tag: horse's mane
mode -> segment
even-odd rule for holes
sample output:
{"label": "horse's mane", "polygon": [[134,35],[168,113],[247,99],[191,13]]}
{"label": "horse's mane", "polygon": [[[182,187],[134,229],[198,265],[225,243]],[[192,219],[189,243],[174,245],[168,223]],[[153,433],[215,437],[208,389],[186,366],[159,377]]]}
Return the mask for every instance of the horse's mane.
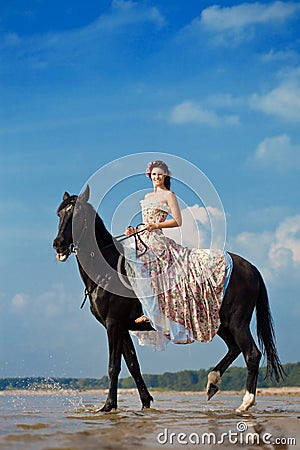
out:
{"label": "horse's mane", "polygon": [[102,219],[99,215],[98,213],[90,203],[86,202],[85,203],[85,207],[87,211],[87,213],[93,218],[94,216],[95,226],[95,232],[97,243],[100,249],[104,246],[110,246],[110,243],[113,250],[114,246],[114,242],[113,238],[111,234],[107,229]]}

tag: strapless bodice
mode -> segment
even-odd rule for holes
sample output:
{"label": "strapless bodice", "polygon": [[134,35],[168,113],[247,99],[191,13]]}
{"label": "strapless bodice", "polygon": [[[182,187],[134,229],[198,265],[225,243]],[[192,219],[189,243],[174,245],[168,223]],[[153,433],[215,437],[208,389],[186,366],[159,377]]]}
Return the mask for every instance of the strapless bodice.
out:
{"label": "strapless bodice", "polygon": [[150,198],[147,198],[140,201],[140,202],[142,209],[149,208],[155,208],[153,209],[161,210],[169,214],[171,212],[170,208],[167,204],[167,203]]}
{"label": "strapless bodice", "polygon": [[142,209],[143,222],[161,222],[165,221],[166,217],[170,214],[171,210],[169,206],[164,202],[151,198],[147,198],[140,201],[140,202]]}

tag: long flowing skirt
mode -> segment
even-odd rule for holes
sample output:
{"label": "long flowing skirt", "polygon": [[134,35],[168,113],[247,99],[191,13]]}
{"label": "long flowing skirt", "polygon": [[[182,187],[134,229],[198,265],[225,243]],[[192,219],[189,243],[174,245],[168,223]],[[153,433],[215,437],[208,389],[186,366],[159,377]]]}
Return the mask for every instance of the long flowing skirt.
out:
{"label": "long flowing skirt", "polygon": [[[217,332],[220,325],[219,312],[232,269],[232,261],[229,254],[220,250],[204,249],[193,249],[182,246],[164,235],[160,229],[155,231],[143,233],[142,238],[147,247],[147,251],[140,256],[136,254],[136,248],[131,244],[124,245],[125,263],[126,271],[134,291],[142,303],[144,312],[156,332],[133,332],[138,338],[141,345],[151,344],[157,350],[164,349],[168,342],[179,343],[191,343],[195,341],[206,342],[211,341]],[[142,247],[137,250],[143,251]]]}

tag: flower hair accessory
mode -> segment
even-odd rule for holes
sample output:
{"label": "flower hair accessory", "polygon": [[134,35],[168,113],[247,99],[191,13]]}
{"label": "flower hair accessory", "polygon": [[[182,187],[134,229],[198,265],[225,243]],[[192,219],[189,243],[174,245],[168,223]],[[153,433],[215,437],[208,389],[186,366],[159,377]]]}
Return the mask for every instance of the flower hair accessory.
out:
{"label": "flower hair accessory", "polygon": [[150,177],[151,171],[151,167],[153,163],[151,162],[149,162],[146,169],[146,176],[149,177]]}
{"label": "flower hair accessory", "polygon": [[149,177],[151,176],[151,171],[154,165],[159,163],[159,161],[155,160],[156,161],[149,162],[146,169],[146,176]]}

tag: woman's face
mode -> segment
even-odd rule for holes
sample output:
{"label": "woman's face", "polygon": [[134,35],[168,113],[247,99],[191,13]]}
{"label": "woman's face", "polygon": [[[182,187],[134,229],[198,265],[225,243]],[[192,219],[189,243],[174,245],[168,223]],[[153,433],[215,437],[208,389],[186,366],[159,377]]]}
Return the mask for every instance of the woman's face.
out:
{"label": "woman's face", "polygon": [[151,179],[153,183],[154,187],[164,187],[165,174],[162,168],[156,167],[151,171]]}

